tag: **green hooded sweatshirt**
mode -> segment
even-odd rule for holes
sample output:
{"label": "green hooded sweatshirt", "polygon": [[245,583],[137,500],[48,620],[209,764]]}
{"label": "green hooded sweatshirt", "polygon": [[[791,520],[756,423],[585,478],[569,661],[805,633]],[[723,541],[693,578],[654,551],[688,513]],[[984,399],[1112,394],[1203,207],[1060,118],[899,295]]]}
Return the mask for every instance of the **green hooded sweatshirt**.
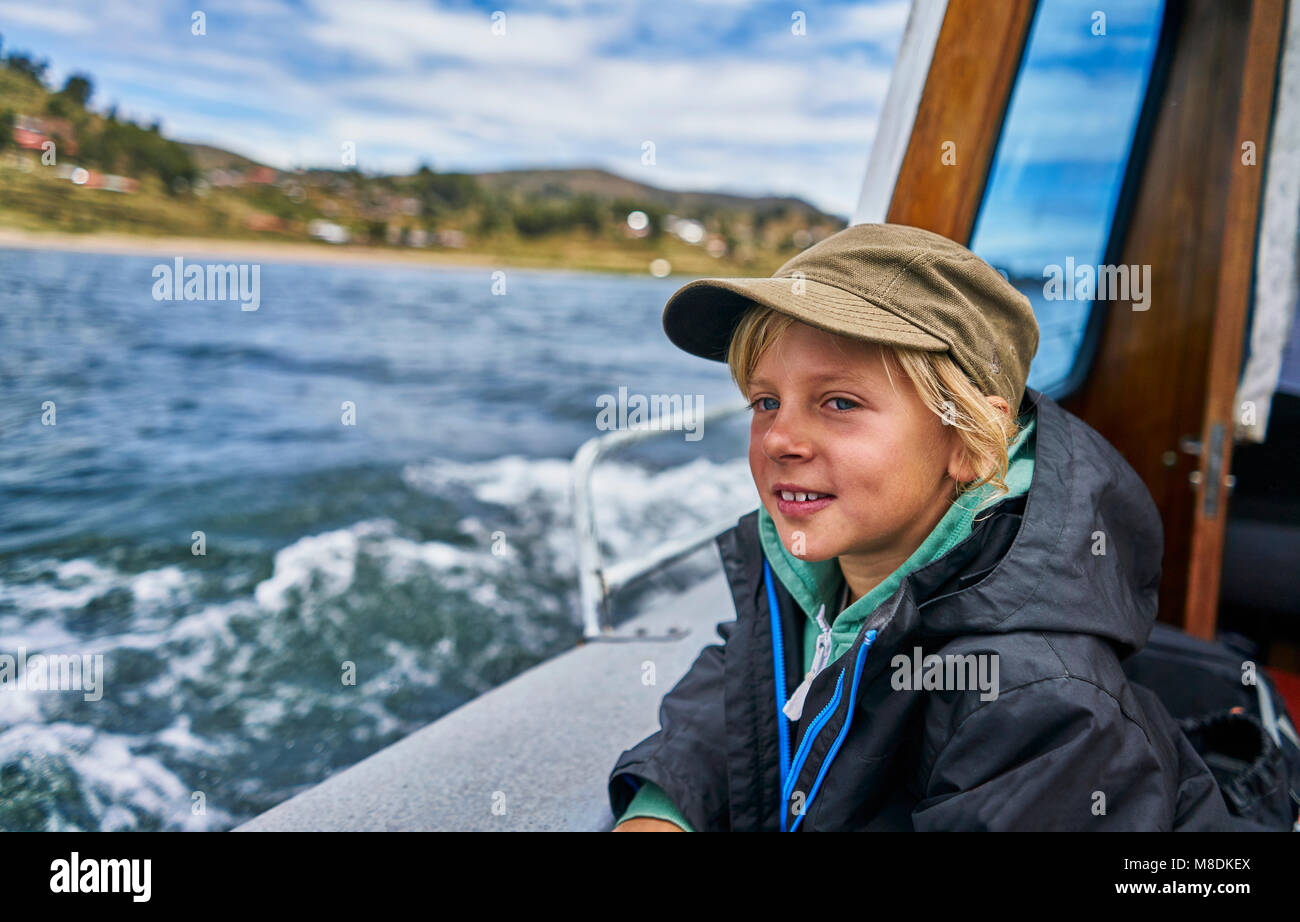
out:
{"label": "green hooded sweatshirt", "polygon": [[[781,542],[775,524],[763,506],[758,508],[758,526],[762,549],[775,574],[806,615],[803,649],[804,672],[811,670],[819,636],[823,633],[815,617],[823,605],[827,606],[830,646],[829,657],[823,665],[833,662],[851,647],[863,623],[883,601],[891,597],[907,574],[938,559],[970,535],[978,504],[996,492],[992,485],[986,484],[960,497],[911,556],[888,577],[846,609],[838,611],[845,580],[836,557],[823,561],[807,561],[790,554]],[[1009,449],[1008,492],[997,499],[1026,494],[1033,476],[1035,412],[1031,411],[1027,419],[1022,418],[1022,430]],[[660,787],[650,782],[644,782],[616,824],[635,817],[650,817],[670,821],[686,831],[694,831]]]}

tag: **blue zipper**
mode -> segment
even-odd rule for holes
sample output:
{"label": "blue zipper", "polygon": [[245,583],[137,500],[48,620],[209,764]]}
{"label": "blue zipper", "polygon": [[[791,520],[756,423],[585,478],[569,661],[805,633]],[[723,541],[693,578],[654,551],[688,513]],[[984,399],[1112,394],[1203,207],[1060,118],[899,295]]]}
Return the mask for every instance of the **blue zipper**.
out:
{"label": "blue zipper", "polygon": [[[778,603],[769,562],[764,557],[764,575],[769,605],[776,684],[776,697],[780,758],[780,777],[782,800],[779,813],[781,832],[787,831],[787,808],[793,786],[817,736],[833,714],[842,698],[845,669],[841,669],[832,698],[822,709],[807,730],[796,752],[792,767],[789,755],[789,722],[784,712],[786,697],[784,654]],[[856,693],[866,655],[877,636],[877,630],[868,631],[858,652],[850,697],[849,712],[844,723],[819,771],[808,799],[790,831],[797,829],[818,791],[831,763],[845,739],[852,721],[856,700]]]}
{"label": "blue zipper", "polygon": [[867,654],[877,635],[877,630],[868,631],[858,652],[850,697],[849,710],[844,723],[819,771],[803,811],[792,826],[791,831],[795,831],[808,811],[834,758],[837,754],[848,732],[855,712],[856,694],[863,665]]}
{"label": "blue zipper", "polygon": [[782,804],[783,816],[789,800],[793,793],[793,786],[810,751],[813,742],[820,731],[828,721],[841,700],[845,670],[842,668],[838,678],[834,695],[818,714],[805,733],[795,757],[795,761],[784,788]]}

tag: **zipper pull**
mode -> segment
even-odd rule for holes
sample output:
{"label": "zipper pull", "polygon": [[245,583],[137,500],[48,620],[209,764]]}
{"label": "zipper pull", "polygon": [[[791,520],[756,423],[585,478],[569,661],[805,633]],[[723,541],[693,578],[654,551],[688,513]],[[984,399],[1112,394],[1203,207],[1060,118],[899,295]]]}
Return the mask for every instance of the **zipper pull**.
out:
{"label": "zipper pull", "polygon": [[803,704],[813,680],[829,664],[831,648],[831,628],[824,618],[825,608],[824,602],[819,609],[815,619],[822,630],[817,640],[812,664],[803,681],[796,689],[782,709],[789,720],[798,720],[802,713]]}

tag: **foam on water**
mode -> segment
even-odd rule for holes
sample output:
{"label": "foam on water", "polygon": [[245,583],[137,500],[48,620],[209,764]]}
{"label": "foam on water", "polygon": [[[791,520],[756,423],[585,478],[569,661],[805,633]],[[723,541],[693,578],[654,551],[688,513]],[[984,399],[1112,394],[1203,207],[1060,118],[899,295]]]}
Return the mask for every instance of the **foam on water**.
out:
{"label": "foam on water", "polygon": [[[129,573],[97,557],[27,560],[16,579],[0,580],[0,623],[6,652],[103,654],[105,667],[103,701],[85,702],[78,691],[0,690],[0,766],[24,778],[20,793],[0,796],[0,828],[226,829],[395,740],[534,663],[571,645],[579,636],[568,460],[509,456],[478,464],[438,458],[404,467],[401,480],[413,491],[448,500],[460,511],[443,541],[423,538],[390,516],[368,518],[289,541],[270,557],[265,575],[234,596],[219,597],[229,578],[207,557]],[[611,560],[716,520],[721,510],[746,511],[758,502],[743,461],[721,464],[700,460],[680,468],[654,471],[613,459],[597,467],[593,482],[598,528]],[[103,633],[85,611],[107,605],[128,608],[121,630]],[[343,684],[345,663],[355,668],[356,685]],[[195,791],[203,792],[205,813],[193,811]]]}

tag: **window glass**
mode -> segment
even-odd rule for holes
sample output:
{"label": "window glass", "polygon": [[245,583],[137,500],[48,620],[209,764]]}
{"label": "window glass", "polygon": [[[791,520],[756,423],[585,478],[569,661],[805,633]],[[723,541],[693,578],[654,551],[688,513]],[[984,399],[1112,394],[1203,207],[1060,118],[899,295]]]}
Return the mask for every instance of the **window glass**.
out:
{"label": "window glass", "polygon": [[1096,288],[1071,284],[1083,266],[1099,267],[1103,258],[1149,79],[1163,15],[1163,0],[1136,0],[1099,9],[1092,0],[1040,0],[1012,95],[969,248],[1004,273],[1029,298],[1040,327],[1040,341],[1027,384],[1054,397],[1064,396],[1065,380],[1079,354]]}

